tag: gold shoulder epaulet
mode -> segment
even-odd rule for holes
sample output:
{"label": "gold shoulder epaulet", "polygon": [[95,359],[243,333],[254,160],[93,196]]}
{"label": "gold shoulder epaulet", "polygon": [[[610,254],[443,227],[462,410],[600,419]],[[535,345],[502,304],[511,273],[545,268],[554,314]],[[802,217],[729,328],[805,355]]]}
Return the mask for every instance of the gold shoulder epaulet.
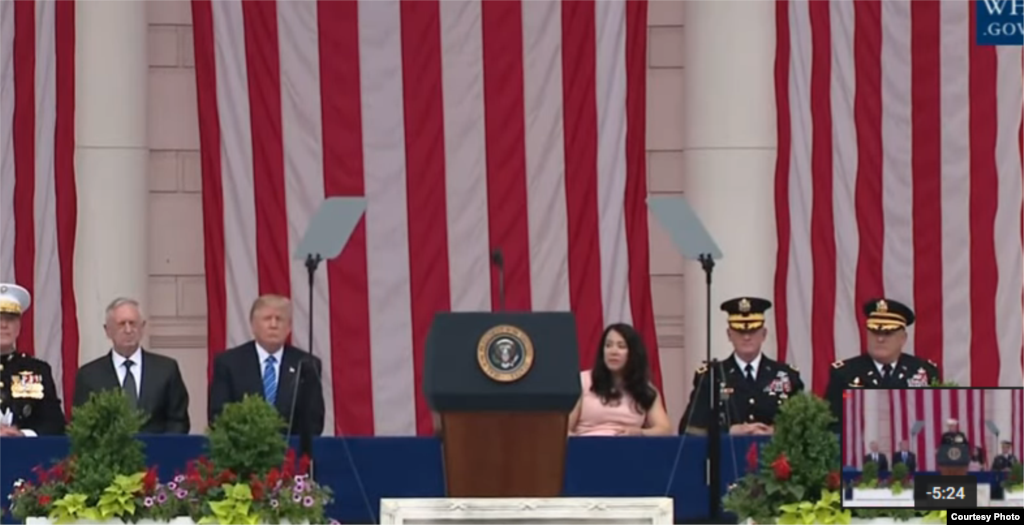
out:
{"label": "gold shoulder epaulet", "polygon": [[789,368],[795,372],[799,372],[799,370],[797,366],[792,364],[788,364]]}
{"label": "gold shoulder epaulet", "polygon": [[700,375],[707,373],[708,369],[706,365],[701,365],[696,371],[697,374]]}
{"label": "gold shoulder epaulet", "polygon": [[830,366],[835,369],[839,369],[845,366],[845,362],[841,360],[835,362]]}
{"label": "gold shoulder epaulet", "polygon": [[936,368],[938,368],[938,364],[932,360],[930,359],[926,359],[927,362],[931,365]]}

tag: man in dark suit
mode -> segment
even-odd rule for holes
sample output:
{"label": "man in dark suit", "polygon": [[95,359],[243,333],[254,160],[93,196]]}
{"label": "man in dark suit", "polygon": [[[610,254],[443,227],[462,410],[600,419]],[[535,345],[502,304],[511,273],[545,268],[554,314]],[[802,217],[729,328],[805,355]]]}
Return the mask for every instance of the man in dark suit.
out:
{"label": "man in dark suit", "polygon": [[893,455],[893,467],[898,463],[906,465],[908,472],[912,473],[916,472],[916,455],[909,450],[909,444],[904,440],[900,445],[900,450]]}
{"label": "man in dark suit", "polygon": [[25,288],[17,285],[0,283],[0,437],[33,437],[39,435],[59,435],[65,432],[65,419],[50,365],[44,361],[16,350],[15,345],[21,331],[21,317],[31,306],[31,296]]}
{"label": "man in dark suit", "polygon": [[901,352],[907,340],[907,329],[916,321],[913,309],[893,299],[874,299],[864,304],[863,309],[866,316],[867,344],[867,353],[833,363],[825,395],[835,418],[832,427],[833,432],[840,432],[843,409],[843,390],[849,388],[886,389],[927,388],[933,380],[940,380],[940,372],[936,364],[931,361]]}
{"label": "man in dark suit", "polygon": [[1014,464],[1018,463],[1019,461],[1013,453],[1012,450],[1012,442],[1008,440],[1003,440],[1001,443],[1001,453],[995,457],[992,463],[992,470],[995,471],[1010,470]]}
{"label": "man in dark suit", "polygon": [[883,453],[879,451],[878,443],[873,441],[869,444],[870,452],[864,456],[864,463],[873,462],[877,464],[879,471],[889,471],[889,465],[887,456]]}
{"label": "man in dark suit", "polygon": [[260,395],[276,408],[286,422],[290,422],[289,434],[321,435],[324,429],[325,409],[320,373],[322,366],[319,359],[304,351],[286,344],[292,325],[292,306],[289,299],[276,295],[265,295],[256,300],[250,312],[250,321],[254,340],[223,352],[215,358],[213,376],[209,392],[208,418],[211,425],[227,403],[241,401],[246,394]]}
{"label": "man in dark suit", "polygon": [[[770,435],[780,406],[790,397],[803,390],[804,386],[795,368],[771,359],[760,352],[767,333],[765,326],[765,313],[773,304],[765,298],[742,297],[723,302],[720,308],[728,314],[727,335],[734,348],[733,354],[721,363],[716,371],[716,380],[725,384],[721,392],[723,406],[720,415],[722,419],[721,431],[736,435]],[[695,373],[689,404],[679,426],[679,433],[706,434],[710,418],[708,381],[709,371],[706,362]]]}
{"label": "man in dark suit", "polygon": [[111,352],[82,366],[77,372],[73,406],[77,407],[87,402],[93,392],[111,389],[122,390],[134,406],[146,413],[148,417],[141,429],[141,433],[158,434],[186,434],[190,431],[189,396],[177,363],[174,359],[144,350],[140,345],[146,325],[139,303],[133,299],[117,298],[107,308],[104,329],[113,346]]}

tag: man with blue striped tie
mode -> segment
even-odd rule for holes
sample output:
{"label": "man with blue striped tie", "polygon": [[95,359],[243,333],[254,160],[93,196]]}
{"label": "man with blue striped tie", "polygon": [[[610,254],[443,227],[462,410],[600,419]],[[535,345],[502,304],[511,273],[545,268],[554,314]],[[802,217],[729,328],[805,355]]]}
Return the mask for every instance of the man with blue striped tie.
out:
{"label": "man with blue striped tie", "polygon": [[209,392],[208,418],[211,425],[226,403],[241,401],[246,394],[260,395],[276,408],[285,420],[291,422],[288,434],[300,434],[304,431],[313,436],[321,435],[324,427],[325,407],[320,377],[322,366],[319,359],[300,349],[286,344],[292,328],[292,304],[288,298],[277,295],[263,295],[255,301],[249,314],[253,340],[219,354],[214,361],[214,370]]}

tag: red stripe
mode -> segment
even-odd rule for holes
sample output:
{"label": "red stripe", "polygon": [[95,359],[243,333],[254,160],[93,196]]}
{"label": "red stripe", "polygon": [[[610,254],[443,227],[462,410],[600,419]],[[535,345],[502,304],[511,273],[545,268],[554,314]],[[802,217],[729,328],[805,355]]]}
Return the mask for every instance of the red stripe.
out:
{"label": "red stripe", "polygon": [[201,159],[205,265],[208,320],[208,380],[212,375],[213,358],[226,347],[227,314],[225,262],[225,243],[221,162],[221,133],[216,94],[217,84],[212,6],[211,0],[193,0],[192,7],[199,126]]}
{"label": "red stripe", "polygon": [[[324,190],[326,196],[365,196],[360,73],[358,3],[321,0],[318,4],[318,27],[322,107]],[[336,435],[374,435],[374,421],[371,365],[367,246],[365,220],[360,220],[340,255],[326,264],[330,289],[332,375]]]}
{"label": "red stripe", "polygon": [[912,187],[914,262],[914,301],[918,322],[916,326],[914,352],[917,356],[934,361],[941,369],[943,362],[943,299],[942,176],[941,45],[941,5],[936,2],[910,2],[911,16],[911,60]]}
{"label": "red stripe", "polygon": [[630,301],[633,323],[642,336],[648,350],[652,373],[652,379],[658,389],[663,392],[661,367],[654,318],[649,259],[649,244],[646,177],[646,97],[648,0],[635,0],[626,3],[626,109],[626,158],[625,215],[626,235],[629,253],[629,273]]}
{"label": "red stripe", "polygon": [[775,201],[777,236],[777,256],[774,288],[776,316],[777,359],[782,362],[787,362],[788,336],[788,308],[787,281],[789,265],[789,249],[791,242],[791,227],[789,194],[791,145],[791,110],[789,96],[789,75],[791,56],[789,13],[789,0],[778,0],[776,4],[776,22],[777,30],[775,68],[775,92],[777,108],[777,125],[778,147],[775,172]]}
{"label": "red stripe", "polygon": [[813,203],[811,214],[810,244],[813,255],[813,303],[811,325],[811,343],[814,350],[813,384],[815,393],[823,396],[828,380],[830,363],[835,359],[834,327],[836,294],[836,259],[835,232],[832,206],[833,194],[833,121],[831,113],[831,45],[830,4],[826,2],[809,2],[809,9],[813,44],[810,84],[810,104],[813,132],[811,158]]}
{"label": "red stripe", "polygon": [[290,296],[290,278],[288,246],[288,219],[287,215],[281,116],[281,85],[276,2],[242,2],[252,139],[256,236],[259,294],[273,293]]}
{"label": "red stripe", "polygon": [[[14,92],[13,136],[15,176],[13,199],[15,226],[14,278],[16,283],[33,292],[35,287],[35,221],[34,214],[35,192],[35,173],[36,95],[35,86],[36,64],[36,25],[35,2],[14,2],[14,26],[15,30],[13,49],[14,75]],[[28,354],[35,354],[33,320],[35,310],[30,308],[21,318],[21,330],[18,342],[18,350]]]}
{"label": "red stripe", "polygon": [[[884,296],[883,269],[884,214],[883,210],[882,181],[883,137],[882,133],[881,68],[882,38],[881,5],[879,0],[854,1],[855,24],[854,41],[854,59],[856,75],[856,92],[854,102],[854,113],[858,150],[858,169],[855,190],[855,207],[859,241],[855,291],[855,304],[859,326],[864,326],[867,318],[860,307],[874,297]],[[867,348],[867,331],[860,330],[861,352]]]}
{"label": "red stripe", "polygon": [[[996,159],[997,115],[997,61],[995,47],[970,45],[969,99],[970,103],[970,223],[971,243],[970,250],[971,278],[970,282],[971,298],[971,386],[997,386],[998,375],[991,372],[1000,368],[998,349],[995,300],[999,274],[996,260],[994,230],[998,192],[998,179]],[[970,41],[975,42],[977,6],[973,1],[970,5]]]}
{"label": "red stripe", "polygon": [[[55,196],[58,257],[60,266],[61,302],[62,358],[63,390],[66,399],[74,390],[74,384],[79,362],[79,336],[76,297],[74,291],[74,250],[77,220],[77,196],[74,163],[75,137],[75,3],[71,1],[56,2],[55,11],[55,49],[56,69],[55,102],[56,106],[54,166],[55,180],[54,192]],[[71,403],[64,402],[67,417],[71,414]]]}
{"label": "red stripe", "polygon": [[919,455],[919,459],[924,459],[922,463],[926,462],[928,470],[933,470],[935,466],[934,452],[935,446],[928,450],[926,437],[929,432],[932,436],[934,445],[940,443],[941,433],[943,429],[941,396],[938,395],[939,390],[931,390],[918,389],[913,390],[917,409],[918,419],[927,422],[929,416],[923,412],[926,410],[925,395],[931,395],[933,403],[932,404],[931,425],[926,425],[925,429],[920,432],[918,436],[918,445],[916,450],[921,450],[927,453]]}
{"label": "red stripe", "polygon": [[[482,2],[483,65],[489,236],[491,247],[502,249],[504,260],[506,309],[514,311],[529,311],[532,306],[530,281],[529,226],[526,212],[527,206],[522,21],[521,1]],[[498,270],[492,264],[491,271],[492,295],[492,309],[499,310]]]}
{"label": "red stripe", "polygon": [[601,290],[601,267],[598,206],[597,155],[598,142],[597,125],[595,3],[591,0],[562,2],[562,63],[563,87],[566,205],[569,243],[568,260],[571,307],[576,316],[581,367],[587,369],[593,365],[604,323]]}
{"label": "red stripe", "polygon": [[401,3],[403,72],[406,148],[409,253],[415,255],[410,258],[410,292],[413,345],[416,418],[418,435],[433,435],[432,417],[422,389],[425,342],[435,313],[450,310],[445,170],[445,149],[440,14],[438,0],[407,1]]}

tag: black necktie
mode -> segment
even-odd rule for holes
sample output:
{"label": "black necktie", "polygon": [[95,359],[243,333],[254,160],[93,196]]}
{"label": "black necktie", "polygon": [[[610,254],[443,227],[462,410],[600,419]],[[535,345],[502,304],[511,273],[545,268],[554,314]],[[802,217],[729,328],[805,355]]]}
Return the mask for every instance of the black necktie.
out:
{"label": "black necktie", "polygon": [[889,363],[883,366],[883,383],[889,383],[891,379],[892,371],[892,367]]}
{"label": "black necktie", "polygon": [[122,388],[129,401],[130,405],[133,407],[137,407],[138,398],[137,385],[131,370],[134,363],[129,360],[124,362],[125,370],[125,377]]}
{"label": "black necktie", "polygon": [[747,364],[745,368],[745,373],[747,381],[754,382],[755,378],[753,374],[753,367],[751,364]]}

